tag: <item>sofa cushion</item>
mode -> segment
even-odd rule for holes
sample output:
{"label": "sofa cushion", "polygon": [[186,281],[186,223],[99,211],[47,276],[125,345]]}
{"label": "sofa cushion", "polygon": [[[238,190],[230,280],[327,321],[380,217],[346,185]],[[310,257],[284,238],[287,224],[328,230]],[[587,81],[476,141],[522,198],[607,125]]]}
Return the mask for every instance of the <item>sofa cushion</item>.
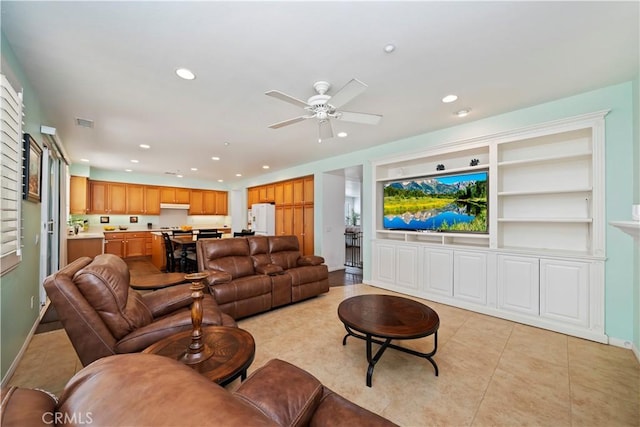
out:
{"label": "sofa cushion", "polygon": [[248,241],[244,238],[234,238],[232,239],[207,239],[198,241],[198,262],[200,271],[207,270],[220,270],[228,273],[235,279],[255,274],[253,263],[249,253]]}
{"label": "sofa cushion", "polygon": [[299,250],[299,243],[296,236],[275,236],[269,238],[269,248],[271,263],[280,266],[285,270],[299,266],[298,265],[298,259],[300,258],[301,254]]}
{"label": "sofa cushion", "polygon": [[256,269],[260,266],[271,264],[271,260],[269,256],[269,241],[267,236],[253,236],[247,238],[249,246],[250,252],[254,265]]}
{"label": "sofa cushion", "polygon": [[53,424],[55,409],[57,402],[54,396],[46,392],[35,389],[25,389],[13,387],[2,388],[2,402],[0,412],[0,425],[5,426],[45,426]]}
{"label": "sofa cushion", "polygon": [[92,263],[78,271],[73,279],[77,287],[84,297],[96,311],[107,326],[114,337],[119,339],[136,329],[152,322],[153,318],[152,313],[144,303],[141,295],[137,292],[130,289],[129,285],[130,277],[127,265],[121,258],[110,254],[104,254],[96,256]]}
{"label": "sofa cushion", "polygon": [[269,417],[274,420],[281,426],[304,426],[308,425],[323,396],[323,386],[317,379],[307,372],[295,366],[281,360],[273,359],[252,374],[249,379],[240,385],[235,395],[252,404]]}

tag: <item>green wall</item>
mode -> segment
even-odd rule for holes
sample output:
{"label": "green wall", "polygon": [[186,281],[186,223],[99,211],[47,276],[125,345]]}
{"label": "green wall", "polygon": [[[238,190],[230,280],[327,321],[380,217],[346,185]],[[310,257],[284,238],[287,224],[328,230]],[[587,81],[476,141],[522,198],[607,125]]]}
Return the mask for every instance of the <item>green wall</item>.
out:
{"label": "green wall", "polygon": [[[36,241],[40,234],[40,204],[22,201],[23,239],[22,261],[17,268],[0,277],[0,334],[1,338],[0,353],[0,370],[3,379],[24,343],[26,338],[38,318],[39,312],[39,265],[40,245]],[[39,103],[13,53],[10,47],[2,34],[1,41],[1,50],[4,60],[3,65],[11,68],[12,73],[20,82],[24,90],[25,122],[23,132],[31,134],[38,143],[42,146],[42,136],[39,131],[42,118]],[[34,308],[30,309],[32,296],[34,300]],[[3,68],[3,74],[8,73]]]}

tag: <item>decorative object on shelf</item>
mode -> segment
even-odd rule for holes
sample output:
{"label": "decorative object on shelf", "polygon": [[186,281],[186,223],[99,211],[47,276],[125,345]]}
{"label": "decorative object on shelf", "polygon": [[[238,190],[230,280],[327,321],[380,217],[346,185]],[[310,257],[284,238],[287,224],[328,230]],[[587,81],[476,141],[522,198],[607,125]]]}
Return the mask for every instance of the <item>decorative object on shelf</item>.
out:
{"label": "decorative object on shelf", "polygon": [[470,161],[470,166],[477,166],[479,164],[479,160],[475,158]]}
{"label": "decorative object on shelf", "polygon": [[445,168],[444,164],[438,164],[436,168],[437,171],[441,171],[445,170]]}
{"label": "decorative object on shelf", "polygon": [[23,199],[33,202],[38,203],[41,201],[41,174],[42,150],[34,139],[30,135],[25,133],[23,137],[24,147],[23,192]]}
{"label": "decorative object on shelf", "polygon": [[108,223],[110,222],[109,217],[110,216],[101,216],[100,219],[100,223]]}
{"label": "decorative object on shelf", "polygon": [[184,275],[185,279],[191,281],[191,285],[190,289],[192,293],[193,303],[191,309],[191,316],[193,327],[191,341],[183,355],[178,359],[182,362],[189,365],[198,363],[211,357],[214,351],[203,342],[203,334],[201,325],[203,316],[202,300],[204,296],[203,292],[204,286],[202,280],[208,276],[209,273],[201,272]]}

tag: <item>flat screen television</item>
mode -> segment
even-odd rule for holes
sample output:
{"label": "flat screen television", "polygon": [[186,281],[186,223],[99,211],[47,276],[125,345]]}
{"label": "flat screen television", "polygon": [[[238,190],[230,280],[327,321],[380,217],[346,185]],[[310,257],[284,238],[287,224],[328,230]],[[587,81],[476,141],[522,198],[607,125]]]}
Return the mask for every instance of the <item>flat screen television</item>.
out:
{"label": "flat screen television", "polygon": [[432,175],[385,182],[383,186],[383,227],[390,230],[488,233],[487,211],[488,201],[488,170],[480,171]]}

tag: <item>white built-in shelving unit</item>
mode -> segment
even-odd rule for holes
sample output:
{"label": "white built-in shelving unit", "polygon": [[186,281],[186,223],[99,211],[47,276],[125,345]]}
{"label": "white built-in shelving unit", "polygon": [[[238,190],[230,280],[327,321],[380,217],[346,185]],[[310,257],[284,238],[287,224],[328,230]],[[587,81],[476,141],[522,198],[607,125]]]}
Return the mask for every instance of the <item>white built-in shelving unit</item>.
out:
{"label": "white built-in shelving unit", "polygon": [[[602,111],[517,130],[434,146],[420,152],[409,153],[373,162],[372,170],[375,192],[371,208],[373,213],[373,257],[372,284],[381,287],[601,342],[607,342],[604,329],[604,118],[608,112]],[[489,170],[488,234],[386,230],[382,226],[383,186],[387,181],[477,170]],[[439,164],[445,165],[445,171],[435,170]],[[478,159],[478,165],[470,166],[471,159]]]}

